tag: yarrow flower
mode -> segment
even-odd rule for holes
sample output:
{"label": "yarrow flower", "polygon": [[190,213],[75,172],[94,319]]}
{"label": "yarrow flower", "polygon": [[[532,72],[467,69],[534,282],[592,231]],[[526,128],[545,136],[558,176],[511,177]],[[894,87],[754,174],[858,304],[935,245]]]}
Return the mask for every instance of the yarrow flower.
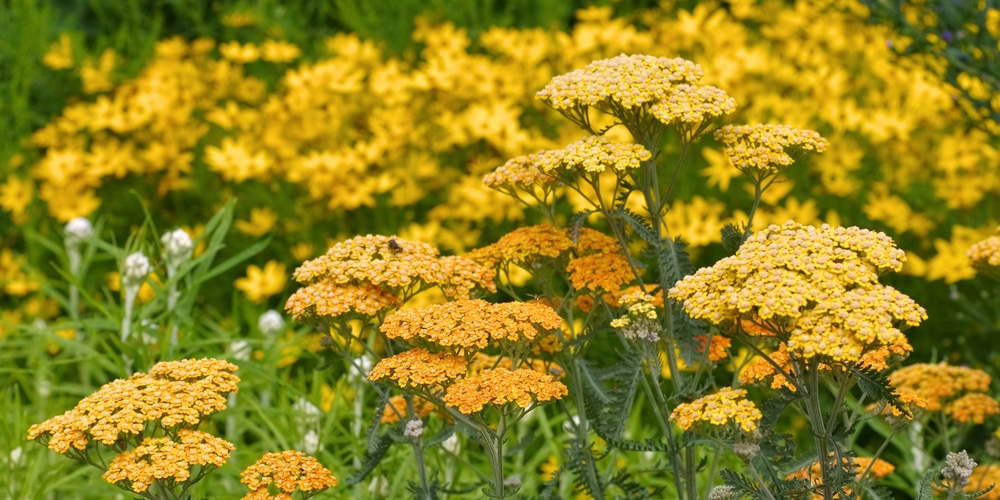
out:
{"label": "yarrow flower", "polygon": [[569,393],[566,386],[552,377],[529,368],[521,368],[514,370],[503,368],[487,369],[456,381],[447,388],[443,400],[445,404],[465,414],[479,413],[486,405],[501,406],[513,403],[522,408],[527,409],[537,403],[560,399]]}
{"label": "yarrow flower", "polygon": [[655,342],[659,340],[660,325],[657,318],[656,307],[652,304],[655,300],[654,296],[641,292],[630,292],[622,295],[618,302],[627,309],[625,314],[611,321],[610,325],[614,328],[619,329],[625,338],[631,340],[642,340],[650,342]]}
{"label": "yarrow flower", "polygon": [[[987,464],[975,467],[968,479],[968,483],[965,485],[964,492],[969,493],[977,492],[994,485],[1000,485],[1000,466],[993,464]],[[994,489],[977,498],[984,500],[996,500],[1000,499],[1000,488],[994,488]]]}
{"label": "yarrow flower", "polygon": [[722,90],[712,86],[705,86],[685,84],[679,84],[671,87],[663,99],[654,103],[650,109],[653,115],[664,124],[676,127],[684,140],[690,141],[699,135],[710,120],[735,112],[736,104],[735,99],[729,96]]}
{"label": "yarrow flower", "polygon": [[[1000,236],[992,236],[984,240],[976,243],[969,248],[966,253],[976,271],[995,279],[1000,279]],[[1000,233],[1000,227],[996,230]]]}
{"label": "yarrow flower", "polygon": [[941,470],[941,474],[944,480],[951,484],[959,486],[964,486],[969,483],[969,479],[972,475],[977,463],[969,457],[966,450],[956,453],[952,452],[947,455],[945,459],[945,464]]}
{"label": "yarrow flower", "polygon": [[529,270],[567,255],[574,245],[566,229],[544,224],[520,227],[503,236],[494,243],[474,250],[468,253],[466,257],[492,269],[513,264]]}
{"label": "yarrow flower", "polygon": [[715,132],[715,139],[721,141],[725,146],[725,153],[737,169],[757,179],[775,173],[795,162],[789,152],[808,150],[823,152],[829,143],[815,131],[799,129],[784,125],[762,124],[760,125],[725,125]]}
{"label": "yarrow flower", "polygon": [[671,414],[670,420],[675,421],[682,430],[687,430],[699,422],[705,422],[715,426],[721,426],[731,423],[738,425],[745,432],[750,432],[755,430],[763,415],[752,401],[745,399],[747,391],[743,389],[724,388],[717,392],[698,399],[690,403],[683,403],[678,405]]}
{"label": "yarrow flower", "polygon": [[372,381],[377,381],[387,378],[403,388],[411,386],[419,388],[429,388],[449,383],[467,372],[467,362],[464,357],[446,353],[433,353],[423,348],[414,348],[383,359],[376,364],[368,378]]}
{"label": "yarrow flower", "polygon": [[[297,490],[301,492],[304,498],[309,498],[329,488],[337,486],[338,482],[334,475],[316,459],[298,451],[282,451],[284,452],[268,453],[241,473],[241,481],[252,491],[242,498],[248,500],[281,499],[291,498],[291,494]],[[282,493],[273,497],[269,494],[268,487],[272,484]]]}
{"label": "yarrow flower", "polygon": [[994,399],[986,395],[992,379],[985,371],[962,366],[954,366],[943,362],[936,364],[921,363],[907,366],[894,371],[888,378],[891,385],[901,393],[905,391],[912,393],[924,401],[927,411],[943,411],[961,422],[972,420],[980,424],[985,416],[1000,413],[1000,407]]}
{"label": "yarrow flower", "polygon": [[[855,480],[860,482],[863,478],[862,476],[867,471],[871,478],[875,479],[879,479],[890,474],[895,471],[895,466],[885,460],[879,459],[874,459],[867,457],[852,457],[854,458],[842,457],[841,467],[846,471],[855,474]],[[805,479],[810,481],[814,486],[818,486],[822,484],[822,475],[821,464],[817,461],[810,466],[799,470],[787,476],[786,479]],[[818,499],[824,498],[821,495],[814,493],[811,498]],[[829,461],[834,462],[832,454]]]}
{"label": "yarrow flower", "polygon": [[[395,423],[405,419],[409,418],[405,398],[401,395],[391,396],[382,414],[381,423]],[[430,401],[420,397],[414,396],[413,402],[415,417],[421,419],[425,419],[437,409],[436,405]]]}
{"label": "yarrow flower", "polygon": [[191,469],[195,466],[201,466],[201,471],[194,477],[199,478],[208,470],[222,466],[228,460],[231,451],[235,449],[234,445],[222,439],[203,432],[191,429],[180,429],[176,437],[146,438],[136,448],[122,452],[111,460],[103,477],[110,483],[126,487],[137,493],[142,493],[158,480],[185,482],[192,478]]}
{"label": "yarrow flower", "polygon": [[885,234],[857,228],[812,227],[789,222],[782,226],[773,225],[751,236],[736,253],[681,280],[669,292],[669,297],[681,301],[687,314],[727,329],[747,319],[765,323],[787,337],[787,351],[806,358],[821,355],[838,362],[857,362],[867,350],[907,342],[898,325],[916,326],[927,317],[925,310],[908,297],[893,288],[878,283],[879,274],[885,270],[900,270],[905,256]]}

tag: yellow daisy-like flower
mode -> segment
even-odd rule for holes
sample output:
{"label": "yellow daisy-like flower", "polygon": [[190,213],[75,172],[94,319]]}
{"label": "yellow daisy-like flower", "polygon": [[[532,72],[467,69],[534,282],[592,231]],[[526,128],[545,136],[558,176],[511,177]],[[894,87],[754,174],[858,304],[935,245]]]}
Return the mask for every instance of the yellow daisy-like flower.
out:
{"label": "yellow daisy-like flower", "polygon": [[798,129],[785,125],[761,124],[759,125],[729,125],[722,127],[715,132],[715,138],[725,144],[725,153],[736,168],[756,177],[760,174],[776,173],[795,162],[788,151],[811,150],[823,153],[829,143],[815,131]]}
{"label": "yellow daisy-like flower", "polygon": [[513,371],[500,367],[493,369],[488,369],[456,381],[447,388],[443,400],[445,404],[456,409],[464,414],[480,413],[487,405],[502,406],[512,402],[522,408],[528,408],[538,403],[559,399],[569,393],[566,386],[549,375],[529,368],[520,368]]}
{"label": "yellow daisy-like flower", "polygon": [[755,430],[763,415],[752,401],[745,399],[746,390],[741,389],[724,388],[717,392],[698,399],[690,403],[683,403],[678,405],[671,414],[670,420],[676,421],[681,430],[687,430],[699,422],[705,422],[715,426],[721,426],[731,423],[737,424],[745,433]]}
{"label": "yellow daisy-like flower", "polygon": [[235,446],[222,439],[200,431],[189,429],[180,429],[176,439],[170,437],[154,438],[145,438],[134,450],[126,450],[112,459],[102,477],[112,484],[123,483],[136,493],[142,493],[158,480],[185,482],[191,479],[191,468],[198,465],[203,469],[220,467],[226,462]]}
{"label": "yellow daisy-like flower", "polygon": [[247,277],[237,279],[234,286],[245,293],[250,301],[256,304],[262,303],[268,298],[283,291],[287,281],[287,275],[285,265],[272,260],[265,264],[264,269],[254,265],[247,266]]}
{"label": "yellow daisy-like flower", "polygon": [[289,63],[300,57],[301,51],[296,45],[283,41],[270,39],[265,41],[261,47],[262,59],[269,62],[278,63]]}
{"label": "yellow daisy-like flower", "polygon": [[[275,453],[268,453],[241,473],[241,481],[252,491],[243,498],[247,500],[254,499],[289,498],[296,490],[313,495],[329,488],[338,486],[338,482],[334,475],[315,458],[298,451],[284,451]],[[275,497],[269,496],[268,487],[273,483],[282,493]]]}

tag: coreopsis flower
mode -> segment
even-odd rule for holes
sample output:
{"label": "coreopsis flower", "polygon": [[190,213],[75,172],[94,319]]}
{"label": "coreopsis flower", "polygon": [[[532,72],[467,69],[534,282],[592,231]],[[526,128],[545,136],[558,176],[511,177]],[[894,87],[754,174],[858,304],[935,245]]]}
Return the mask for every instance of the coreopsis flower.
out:
{"label": "coreopsis flower", "polygon": [[301,50],[295,45],[284,41],[267,39],[261,46],[261,58],[266,61],[276,63],[288,63],[293,61],[301,55]]}
{"label": "coreopsis flower", "polygon": [[505,368],[496,368],[482,371],[476,374],[457,380],[447,387],[443,399],[445,404],[466,415],[481,412],[488,404],[500,408],[512,402],[524,410],[540,403],[560,399],[569,393],[566,386],[552,377],[529,368],[520,368],[512,371]]}
{"label": "coreopsis flower", "polygon": [[73,65],[73,58],[72,41],[68,34],[62,33],[58,41],[50,45],[48,52],[44,55],[42,61],[44,65],[54,70],[70,69]]}
{"label": "coreopsis flower", "polygon": [[857,228],[812,227],[789,222],[782,226],[774,225],[749,237],[733,256],[727,257],[681,280],[669,292],[669,296],[681,302],[687,314],[727,329],[748,318],[788,336],[785,342],[788,352],[804,358],[820,355],[837,362],[858,362],[867,350],[900,343],[905,339],[899,325],[915,326],[927,317],[926,311],[907,296],[878,282],[880,272],[900,269],[905,256],[885,234]]}
{"label": "coreopsis flower", "polygon": [[984,240],[976,243],[969,248],[966,253],[976,271],[993,278],[1000,279],[1000,236],[992,236]]}
{"label": "coreopsis flower", "polygon": [[373,382],[388,378],[402,388],[411,386],[422,388],[432,387],[449,383],[466,373],[468,364],[464,357],[446,353],[433,353],[423,348],[414,348],[383,359],[376,364],[368,378]]}
{"label": "coreopsis flower", "polygon": [[228,459],[235,446],[225,440],[197,430],[189,429],[180,429],[175,437],[146,438],[134,449],[124,451],[112,459],[102,477],[110,483],[126,487],[137,493],[142,493],[157,481],[186,482],[192,478],[191,469],[198,465],[201,469],[200,474],[196,475],[197,480],[206,470],[222,466]]}
{"label": "coreopsis flower", "polygon": [[759,125],[729,125],[722,127],[715,132],[715,138],[725,145],[725,153],[736,168],[754,179],[759,179],[778,172],[791,165],[794,161],[789,152],[808,150],[823,152],[829,143],[815,131],[798,129],[785,125],[761,124]]}
{"label": "coreopsis flower", "polygon": [[252,43],[242,44],[234,41],[220,45],[219,50],[224,58],[238,64],[244,64],[258,60],[260,57],[260,51],[257,46]]}
{"label": "coreopsis flower", "polygon": [[563,320],[550,306],[535,302],[490,303],[479,299],[462,300],[419,308],[398,311],[387,317],[379,329],[389,338],[429,344],[452,350],[456,353],[470,353],[493,345],[507,343],[529,345],[554,332],[563,326]]}
{"label": "coreopsis flower", "polygon": [[344,285],[367,286],[377,286],[403,297],[408,297],[426,288],[438,286],[449,298],[467,298],[477,289],[495,291],[492,271],[467,258],[454,256],[440,257],[437,249],[429,244],[411,241],[396,237],[367,235],[356,237],[333,246],[321,257],[304,262],[294,273],[294,278],[301,283],[309,285],[328,279],[326,288]]}
{"label": "coreopsis flower", "polygon": [[246,277],[238,278],[234,283],[235,287],[245,293],[250,301],[256,304],[260,304],[273,295],[281,292],[287,282],[287,277],[285,265],[272,260],[267,262],[263,268],[253,265],[248,266]]}
{"label": "coreopsis flower", "polygon": [[630,340],[641,340],[651,342],[659,341],[660,326],[655,307],[653,303],[655,299],[652,295],[641,292],[631,292],[622,295],[619,301],[627,310],[625,314],[611,321],[610,325],[620,331],[624,337]]}
{"label": "coreopsis flower", "polygon": [[687,430],[699,422],[705,422],[715,426],[723,426],[731,423],[737,425],[745,432],[750,432],[755,430],[763,415],[752,401],[745,399],[746,390],[742,389],[724,388],[717,392],[698,399],[690,403],[683,403],[678,405],[671,414],[670,420],[676,421],[681,430]]}
{"label": "coreopsis flower", "polygon": [[962,366],[954,366],[944,362],[936,364],[921,363],[907,366],[894,371],[888,378],[891,385],[900,391],[908,391],[915,394],[926,402],[926,410],[931,411],[939,411],[953,398],[967,392],[976,393],[985,393],[989,388],[992,379],[985,371]]}
{"label": "coreopsis flower", "polygon": [[[241,473],[241,481],[252,491],[242,498],[246,500],[291,498],[291,494],[298,490],[306,499],[329,488],[337,486],[338,482],[334,475],[315,458],[298,451],[269,452]],[[281,493],[273,498],[267,490],[272,483]]]}

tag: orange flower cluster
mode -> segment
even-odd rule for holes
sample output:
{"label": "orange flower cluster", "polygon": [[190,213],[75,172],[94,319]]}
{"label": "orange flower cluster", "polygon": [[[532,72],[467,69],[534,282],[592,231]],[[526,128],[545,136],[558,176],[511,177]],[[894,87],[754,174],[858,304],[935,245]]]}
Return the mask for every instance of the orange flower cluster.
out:
{"label": "orange flower cluster", "polygon": [[906,352],[906,340],[897,324],[915,326],[927,317],[925,310],[908,297],[895,289],[878,283],[879,273],[885,270],[899,270],[906,255],[885,234],[857,228],[833,228],[825,224],[819,228],[789,222],[782,226],[774,225],[751,236],[734,255],[718,261],[714,266],[701,269],[677,283],[669,292],[670,297],[680,301],[690,316],[718,325],[730,326],[741,320],[751,318],[772,323],[788,336],[786,343],[789,352],[808,358],[820,355],[837,362],[858,362],[865,352],[884,346],[894,346],[889,352]]}
{"label": "orange flower cluster", "polygon": [[816,132],[809,130],[801,130],[785,125],[761,124],[763,125],[725,125],[715,132],[715,138],[725,144],[725,153],[736,168],[754,178],[759,178],[761,174],[773,174],[795,162],[787,150],[812,150],[823,153],[829,143]]}
{"label": "orange flower cluster", "polygon": [[991,377],[984,371],[967,367],[950,365],[944,362],[936,364],[914,364],[899,369],[889,375],[889,381],[900,393],[909,392],[926,402],[925,407],[928,411],[943,411],[958,422],[974,422],[981,425],[986,416],[1000,413],[1000,404],[993,398],[985,394],[991,384]]}
{"label": "orange flower cluster", "polygon": [[[993,485],[1000,485],[1000,465],[992,464],[988,464],[975,467],[964,490],[966,493],[970,493],[982,490]],[[984,500],[1000,500],[1000,488],[996,488],[976,498]]]}
{"label": "orange flower cluster", "polygon": [[368,378],[372,381],[377,381],[387,378],[403,388],[410,386],[429,388],[448,383],[463,375],[467,372],[467,362],[464,357],[446,353],[433,353],[423,348],[414,348],[396,355],[383,359],[374,366]]}
{"label": "orange flower cluster", "polygon": [[[381,424],[394,423],[407,419],[408,415],[406,403],[403,396],[397,395],[390,398],[386,405],[381,420]],[[414,396],[413,401],[416,416],[422,419],[427,418],[437,407],[431,402],[423,398]]]}
{"label": "orange flower cluster", "polygon": [[694,347],[697,352],[702,353],[708,350],[707,358],[711,361],[718,361],[727,357],[727,350],[731,345],[731,340],[727,337],[719,335],[713,335],[711,337],[707,334],[694,337],[694,339],[700,344]]}
{"label": "orange flower cluster", "polygon": [[126,450],[112,459],[103,477],[110,483],[117,484],[122,483],[136,493],[141,493],[147,490],[155,481],[168,479],[180,482],[187,482],[191,477],[191,468],[199,465],[204,473],[206,468],[216,468],[223,465],[228,459],[231,451],[235,449],[234,445],[222,439],[203,432],[191,429],[179,429],[176,437],[146,438],[134,450]]}
{"label": "orange flower cluster", "polygon": [[333,246],[321,257],[304,262],[294,273],[294,278],[305,286],[290,297],[284,308],[297,319],[307,315],[335,317],[351,312],[367,316],[373,316],[400,306],[402,301],[428,288],[438,287],[450,298],[467,298],[476,290],[495,291],[492,271],[465,257],[439,256],[438,249],[428,244],[394,237],[366,235],[356,237]]}
{"label": "orange flower cluster", "polygon": [[[781,373],[777,372],[775,368],[767,359],[758,356],[748,363],[740,372],[739,377],[742,384],[750,384],[765,381],[771,377],[771,381],[770,388],[775,389],[785,388],[796,392],[795,386]],[[784,343],[781,343],[778,350],[770,353],[766,356],[779,365],[784,373],[792,373],[791,358]]]}
{"label": "orange flower cluster", "polygon": [[[895,466],[885,460],[879,459],[874,459],[867,457],[856,457],[849,459],[845,457],[841,459],[844,467],[857,475],[855,480],[860,481],[864,472],[870,467],[869,476],[873,479],[879,479],[890,474],[895,471]],[[804,468],[786,476],[786,479],[805,479],[810,480],[812,484],[817,486],[822,484],[821,467],[820,463],[816,461],[809,467]],[[823,499],[822,495],[814,493],[812,499]]]}
{"label": "orange flower cluster", "polygon": [[237,392],[238,377],[234,373],[238,367],[226,361],[211,359],[158,362],[147,374],[137,373],[127,379],[113,381],[82,400],[77,406],[63,414],[30,427],[28,433],[29,440],[42,439],[52,451],[65,454],[72,449],[84,451],[92,440],[108,446],[116,446],[122,440],[145,432],[149,423],[154,422],[165,428],[197,426],[204,417],[226,408],[226,394]]}
{"label": "orange flower cluster", "polygon": [[446,348],[457,354],[465,354],[503,343],[529,345],[538,341],[543,337],[554,334],[563,324],[563,320],[550,306],[536,302],[491,303],[478,299],[458,301],[415,309],[397,311],[385,319],[380,329],[388,338],[406,340],[410,342],[427,343]]}
{"label": "orange flower cluster", "polygon": [[762,419],[763,415],[752,401],[745,399],[747,391],[743,389],[724,388],[717,392],[698,399],[690,403],[683,403],[678,405],[671,414],[670,420],[676,421],[681,430],[687,430],[699,422],[706,422],[714,426],[721,426],[731,423],[737,424],[744,432],[750,432],[756,429],[758,422]]}
{"label": "orange flower cluster", "polygon": [[541,373],[531,368],[520,368],[513,370],[498,368],[488,369],[456,381],[447,388],[443,400],[447,405],[455,408],[463,414],[471,414],[480,412],[487,405],[503,406],[509,403],[513,403],[522,408],[529,408],[538,403],[559,399],[569,393],[566,386],[554,379],[552,375]]}
{"label": "orange flower cluster", "polygon": [[[285,451],[274,453],[268,453],[241,473],[241,481],[252,491],[242,498],[248,500],[263,500],[291,498],[290,494],[298,490],[307,498],[327,489],[338,485],[338,481],[329,470],[324,467],[314,458],[297,451]],[[269,492],[268,487],[273,483],[282,494],[272,497]]]}
{"label": "orange flower cluster", "polygon": [[566,255],[574,246],[567,230],[550,225],[535,225],[520,227],[503,236],[494,243],[474,250],[464,256],[492,269],[513,264],[529,270],[542,263],[554,261]]}

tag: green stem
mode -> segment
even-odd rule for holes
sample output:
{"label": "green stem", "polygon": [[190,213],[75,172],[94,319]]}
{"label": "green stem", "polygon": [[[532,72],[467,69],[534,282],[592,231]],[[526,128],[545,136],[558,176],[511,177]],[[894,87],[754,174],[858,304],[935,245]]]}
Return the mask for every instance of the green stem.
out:
{"label": "green stem", "polygon": [[[833,487],[830,474],[834,469],[826,467],[829,460],[829,446],[827,433],[819,399],[819,383],[818,362],[814,359],[808,361],[806,368],[809,385],[809,390],[805,398],[805,402],[818,454],[818,460],[820,464],[821,484],[823,499],[833,499]],[[839,462],[836,467],[840,466]]]}

